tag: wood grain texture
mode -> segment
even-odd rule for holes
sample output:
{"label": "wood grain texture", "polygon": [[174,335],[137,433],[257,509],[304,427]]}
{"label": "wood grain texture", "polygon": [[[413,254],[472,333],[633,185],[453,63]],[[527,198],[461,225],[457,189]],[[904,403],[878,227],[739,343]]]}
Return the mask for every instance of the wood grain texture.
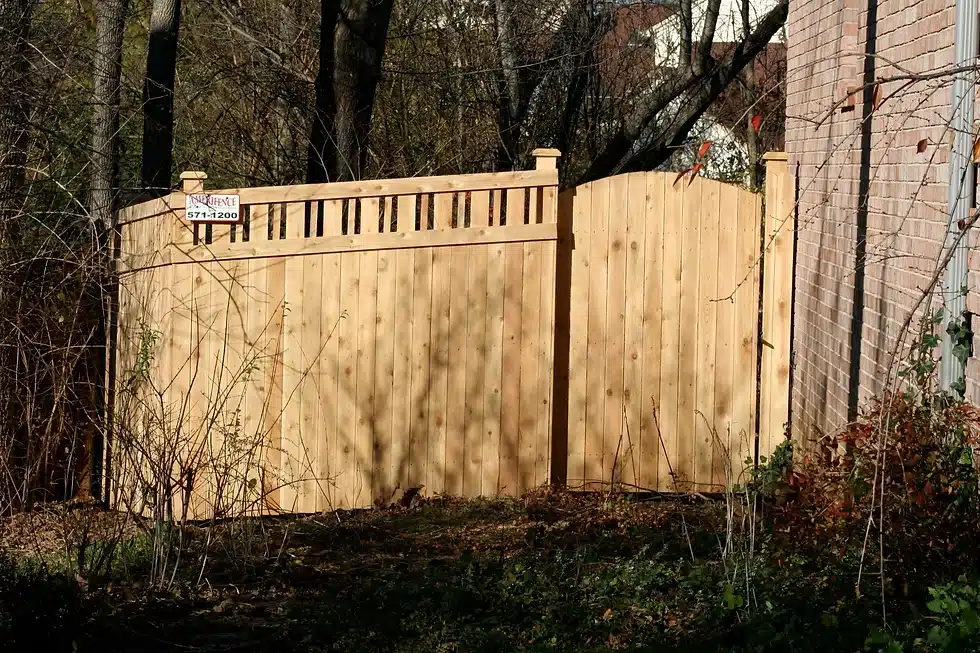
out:
{"label": "wood grain texture", "polygon": [[[664,490],[714,489],[737,480],[756,443],[756,370],[758,301],[763,293],[765,338],[760,451],[767,455],[778,442],[788,409],[789,331],[792,270],[791,176],[771,160],[766,221],[765,289],[760,289],[761,197],[705,178],[677,183],[666,173],[635,173],[604,179],[564,192],[560,219],[555,171],[450,179],[427,179],[246,190],[249,238],[242,227],[212,227],[210,242],[195,244],[178,207],[159,204],[128,209],[121,235],[120,337],[115,344],[118,370],[136,364],[140,320],[159,324],[160,338],[151,377],[161,385],[184,467],[206,456],[213,464],[197,480],[191,511],[200,518],[224,510],[310,512],[387,502],[397,489],[423,485],[423,494],[516,495],[547,482],[555,469],[572,487],[603,488],[610,484]],[[228,445],[239,431],[245,440],[261,442],[261,451],[235,460]],[[556,330],[567,356],[567,378],[556,384]],[[552,439],[558,406],[567,436],[560,444]],[[237,488],[221,481],[222,465],[240,480]]]}

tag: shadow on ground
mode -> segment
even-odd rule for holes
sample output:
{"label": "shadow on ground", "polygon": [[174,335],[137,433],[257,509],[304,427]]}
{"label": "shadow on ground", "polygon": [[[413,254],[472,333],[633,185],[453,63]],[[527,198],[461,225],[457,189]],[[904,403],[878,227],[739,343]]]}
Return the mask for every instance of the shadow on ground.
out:
{"label": "shadow on ground", "polygon": [[130,581],[89,589],[88,620],[69,644],[79,651],[120,652],[155,651],[377,651],[415,653],[435,651],[591,651],[604,650],[693,651],[843,650],[832,646],[864,641],[868,623],[853,605],[840,607],[841,618],[831,623],[824,616],[834,612],[834,599],[849,591],[804,569],[789,569],[752,580],[757,603],[751,612],[740,608],[742,590],[727,583],[736,569],[723,563],[719,550],[726,538],[726,508],[720,501],[539,493],[517,500],[469,501],[433,499],[418,506],[237,522],[212,531],[206,563],[201,553],[206,531],[195,531],[171,592],[151,592]]}

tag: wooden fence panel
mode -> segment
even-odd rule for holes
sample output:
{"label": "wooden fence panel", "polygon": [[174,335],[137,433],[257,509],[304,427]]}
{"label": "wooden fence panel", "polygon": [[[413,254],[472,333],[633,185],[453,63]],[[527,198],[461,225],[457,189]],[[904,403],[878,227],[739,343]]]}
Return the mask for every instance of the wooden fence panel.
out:
{"label": "wooden fence panel", "polygon": [[[122,230],[120,319],[130,331],[147,321],[168,330],[159,346],[162,362],[153,372],[167,378],[166,402],[180,410],[170,417],[182,435],[177,466],[197,471],[189,504],[191,516],[202,518],[249,510],[300,512],[368,506],[389,500],[397,489],[423,485],[423,494],[515,494],[547,482],[549,475],[556,240],[556,172],[553,167],[538,172],[391,182],[349,188],[351,195],[338,195],[336,186],[240,191],[246,220],[240,225],[188,225],[174,209],[149,218],[134,209]],[[117,364],[133,368],[138,358],[137,335],[119,342]],[[167,282],[172,292],[160,306],[142,306],[135,294],[157,291]],[[165,244],[158,235],[160,224],[174,225]],[[176,193],[167,206],[182,207],[183,195]],[[190,178],[200,192],[202,176]],[[243,442],[258,445],[243,453]]]}
{"label": "wooden fence panel", "polygon": [[[263,189],[240,189],[246,220],[240,225],[189,226],[183,219],[183,194],[176,193],[149,209],[127,209],[121,235],[117,395],[143,406],[117,415],[129,431],[160,445],[130,457],[122,487],[135,497],[134,478],[169,447],[177,483],[167,490],[183,501],[189,481],[191,516],[202,518],[239,512],[306,512],[361,507],[391,500],[398,489],[422,486],[422,494],[517,495],[558,477],[573,487],[711,491],[737,480],[756,445],[756,399],[762,401],[760,453],[769,454],[787,417],[791,230],[775,228],[789,201],[787,173],[770,165],[766,233],[773,243],[761,265],[761,204],[759,195],[707,179],[675,181],[666,173],[635,173],[594,181],[558,197],[554,153],[542,154],[537,172]],[[147,375],[161,398],[155,407],[147,387],[134,392],[121,371],[140,367],[140,334],[157,331]],[[756,391],[760,291],[764,301],[762,395]],[[199,191],[201,176],[184,180]],[[563,369],[554,368],[559,346]],[[766,289],[758,288],[765,267]]]}
{"label": "wooden fence panel", "polygon": [[[568,485],[594,489],[612,485],[668,491],[716,491],[739,475],[754,444],[758,333],[756,320],[759,297],[759,195],[701,177],[673,183],[673,174],[639,173],[604,179],[576,188],[562,204],[570,214],[572,243],[566,342],[569,364],[567,413]],[[773,404],[785,407],[789,395],[779,388],[772,390]],[[788,274],[787,260],[770,261],[784,276]],[[781,342],[788,346],[788,330],[780,325]],[[760,449],[765,456],[774,444],[767,439]]]}

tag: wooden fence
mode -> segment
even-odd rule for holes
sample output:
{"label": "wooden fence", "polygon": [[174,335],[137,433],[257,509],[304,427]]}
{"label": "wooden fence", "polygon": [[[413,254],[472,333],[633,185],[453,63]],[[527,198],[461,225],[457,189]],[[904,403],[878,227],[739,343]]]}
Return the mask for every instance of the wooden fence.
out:
{"label": "wooden fence", "polygon": [[[742,458],[754,454],[760,312],[760,196],[703,178],[677,184],[661,172],[609,178],[557,195],[556,150],[538,150],[536,171],[218,191],[239,195],[244,219],[237,225],[193,225],[184,219],[185,194],[203,192],[204,174],[184,173],[182,191],[121,211],[113,437],[106,466],[115,504],[142,507],[169,502],[196,518],[256,511],[306,512],[366,506],[389,498],[397,489],[423,485],[425,493],[467,496],[517,494],[555,479],[577,485],[614,482],[654,489],[716,488],[741,471]],[[764,356],[762,386],[762,454],[776,444],[788,400],[788,302],[792,238],[780,240],[765,261],[765,340],[775,348]],[[770,213],[785,215],[784,160],[769,160]]]}
{"label": "wooden fence", "polygon": [[[762,197],[745,189],[704,178],[675,180],[676,174],[635,173],[603,179],[563,193],[560,198],[562,237],[559,252],[559,287],[567,305],[559,310],[556,401],[566,402],[556,423],[555,440],[567,444],[567,483],[574,487],[603,487],[611,484],[663,491],[715,491],[740,479],[747,459],[754,458],[758,431],[761,455],[767,455],[780,441],[788,415],[789,308],[792,286],[792,225],[782,224],[775,247],[766,248],[763,338],[778,349],[764,348],[762,379],[757,388],[760,304]],[[767,202],[770,223],[790,206],[785,155],[767,156]],[[761,393],[763,417],[756,431],[757,392]]]}

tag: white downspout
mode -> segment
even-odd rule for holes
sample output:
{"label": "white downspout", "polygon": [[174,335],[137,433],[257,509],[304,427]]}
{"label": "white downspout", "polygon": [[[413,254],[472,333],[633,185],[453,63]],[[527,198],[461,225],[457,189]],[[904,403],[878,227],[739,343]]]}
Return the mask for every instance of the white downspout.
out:
{"label": "white downspout", "polygon": [[[944,245],[944,258],[952,246],[953,252],[943,276],[942,289],[942,300],[944,312],[940,369],[940,389],[951,394],[964,383],[965,364],[953,355],[954,340],[947,332],[947,326],[963,319],[966,309],[966,292],[968,285],[968,238],[960,235],[960,226],[968,222],[975,195],[975,169],[971,159],[974,138],[973,133],[976,74],[973,70],[957,74],[954,78],[952,93],[952,117],[950,127],[953,133],[953,146],[950,154],[948,199],[949,219],[946,239]],[[975,66],[978,50],[978,0],[956,0],[955,25],[955,67]]]}

